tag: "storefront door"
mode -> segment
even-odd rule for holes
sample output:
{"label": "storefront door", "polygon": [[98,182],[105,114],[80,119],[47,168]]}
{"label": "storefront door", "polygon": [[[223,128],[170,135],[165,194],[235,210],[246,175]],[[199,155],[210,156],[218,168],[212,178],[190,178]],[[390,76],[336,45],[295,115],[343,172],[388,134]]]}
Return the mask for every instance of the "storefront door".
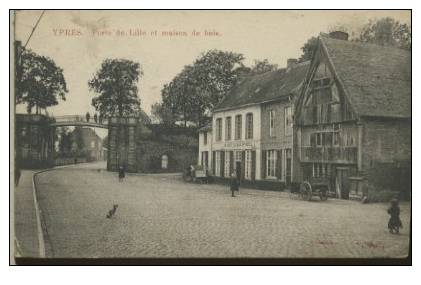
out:
{"label": "storefront door", "polygon": [[348,172],[348,168],[346,167],[337,167],[336,170],[335,186],[336,190],[337,197],[340,199],[349,199],[349,189]]}

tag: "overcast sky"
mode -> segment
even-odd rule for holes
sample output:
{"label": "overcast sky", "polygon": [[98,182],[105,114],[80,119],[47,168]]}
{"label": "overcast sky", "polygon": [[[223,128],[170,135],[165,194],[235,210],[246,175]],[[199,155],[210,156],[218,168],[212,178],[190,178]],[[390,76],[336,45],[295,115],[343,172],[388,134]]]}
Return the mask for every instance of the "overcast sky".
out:
{"label": "overcast sky", "polygon": [[[92,113],[94,109],[91,105],[91,100],[95,94],[89,92],[87,82],[99,68],[105,58],[126,58],[140,63],[145,73],[139,83],[139,94],[142,108],[149,114],[151,105],[161,100],[160,91],[164,83],[169,82],[186,64],[190,64],[203,52],[214,48],[227,51],[232,51],[244,54],[247,65],[251,65],[254,59],[267,59],[281,67],[285,66],[287,58],[298,58],[301,53],[300,48],[307,39],[336,26],[342,25],[357,31],[372,18],[390,16],[404,23],[410,23],[410,13],[401,11],[181,11],[47,11],[41,20],[27,47],[35,52],[52,58],[63,70],[69,91],[65,102],[60,102],[58,106],[48,108],[50,114],[57,115],[84,114],[88,111]],[[21,40],[25,43],[34,25],[42,11],[20,11],[16,18],[16,39]],[[129,29],[145,31],[147,35],[137,36],[130,35],[116,36],[117,29],[128,33]],[[186,32],[188,36],[174,36],[162,35],[162,31]],[[203,36],[204,30],[217,31],[220,36]],[[202,32],[200,36],[191,36],[193,30]],[[94,34],[94,31],[103,31],[105,35]],[[18,107],[17,112],[24,112],[24,108]],[[66,36],[63,30],[70,32]]]}

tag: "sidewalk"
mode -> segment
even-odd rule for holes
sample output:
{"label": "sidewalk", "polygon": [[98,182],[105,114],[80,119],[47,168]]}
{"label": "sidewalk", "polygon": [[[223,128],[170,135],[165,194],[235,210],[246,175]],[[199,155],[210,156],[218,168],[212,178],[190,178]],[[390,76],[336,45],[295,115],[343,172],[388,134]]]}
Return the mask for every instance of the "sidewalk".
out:
{"label": "sidewalk", "polygon": [[28,257],[39,257],[39,249],[38,240],[37,223],[33,193],[32,178],[35,172],[31,170],[22,170],[18,188],[14,188],[14,216],[15,238],[15,242],[13,240],[15,256]]}

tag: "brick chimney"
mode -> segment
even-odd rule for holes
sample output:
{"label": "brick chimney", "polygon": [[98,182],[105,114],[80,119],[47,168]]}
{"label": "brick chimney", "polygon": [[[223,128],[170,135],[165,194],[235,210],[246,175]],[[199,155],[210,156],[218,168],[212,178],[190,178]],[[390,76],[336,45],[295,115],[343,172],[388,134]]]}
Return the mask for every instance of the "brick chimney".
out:
{"label": "brick chimney", "polygon": [[329,33],[329,37],[332,38],[336,39],[343,40],[347,41],[349,36],[349,34],[345,32],[341,31],[333,31]]}
{"label": "brick chimney", "polygon": [[287,58],[287,67],[288,69],[293,67],[298,63],[298,59],[293,58],[289,58],[288,60]]}

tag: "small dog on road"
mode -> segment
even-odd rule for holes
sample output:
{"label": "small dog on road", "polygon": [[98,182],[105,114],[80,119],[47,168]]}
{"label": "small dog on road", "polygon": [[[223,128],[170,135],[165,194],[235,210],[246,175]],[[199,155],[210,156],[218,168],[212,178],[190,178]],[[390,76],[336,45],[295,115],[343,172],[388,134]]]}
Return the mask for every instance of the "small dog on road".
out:
{"label": "small dog on road", "polygon": [[114,204],[112,209],[110,210],[109,211],[107,215],[106,214],[106,218],[112,218],[113,214],[114,216],[118,207],[118,204]]}

